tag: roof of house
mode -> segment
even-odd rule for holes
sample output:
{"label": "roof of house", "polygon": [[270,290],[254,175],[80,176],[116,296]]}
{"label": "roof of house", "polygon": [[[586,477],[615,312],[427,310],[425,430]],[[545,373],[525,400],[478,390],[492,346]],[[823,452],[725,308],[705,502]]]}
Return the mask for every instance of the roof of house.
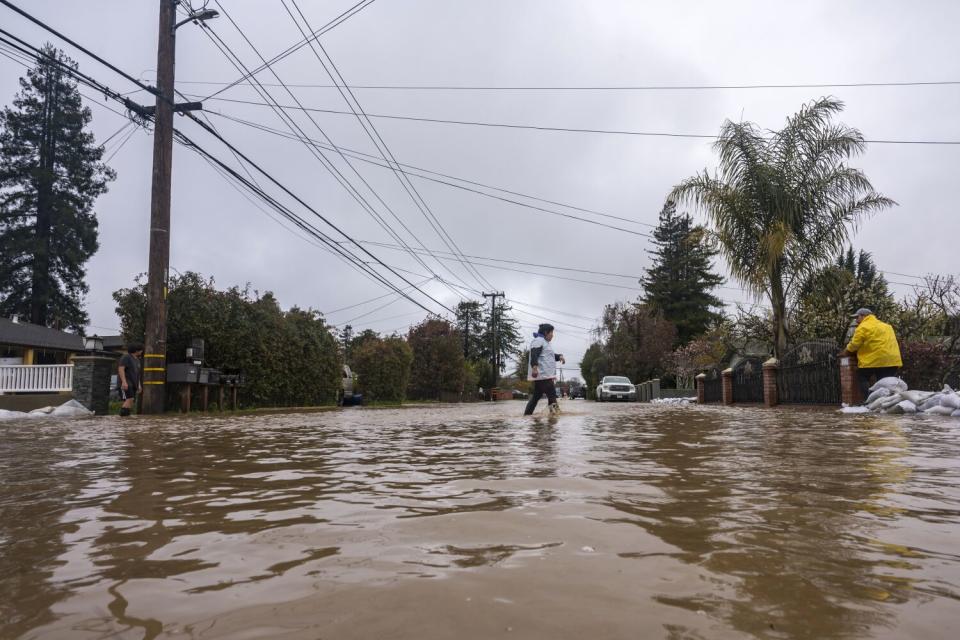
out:
{"label": "roof of house", "polygon": [[105,350],[117,349],[124,348],[127,344],[122,335],[110,335],[106,336],[102,336],[103,346]]}
{"label": "roof of house", "polygon": [[79,352],[84,350],[84,338],[77,334],[69,333],[39,325],[12,321],[6,318],[0,318],[0,344],[4,344],[36,348]]}

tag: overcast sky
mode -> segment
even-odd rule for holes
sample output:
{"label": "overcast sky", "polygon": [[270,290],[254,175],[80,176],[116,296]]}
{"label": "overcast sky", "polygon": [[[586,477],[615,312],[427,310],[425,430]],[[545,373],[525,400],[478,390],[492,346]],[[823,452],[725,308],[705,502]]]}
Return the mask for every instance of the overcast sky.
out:
{"label": "overcast sky", "polygon": [[[709,85],[960,81],[960,54],[956,35],[960,6],[956,1],[680,2],[517,0],[379,0],[320,38],[347,82],[356,85],[481,85],[514,86]],[[560,127],[714,135],[727,117],[777,129],[802,103],[826,94],[846,102],[842,120],[876,140],[960,140],[960,84],[935,86],[626,91],[406,91],[358,88],[356,96],[367,113]],[[641,222],[654,223],[666,195],[675,183],[716,163],[709,140],[524,130],[376,119],[372,122],[399,162]],[[248,283],[259,291],[273,291],[283,306],[309,307],[328,312],[387,292],[254,206],[195,154],[179,146],[174,155],[171,266],[212,276],[221,287]],[[900,203],[862,225],[854,244],[873,253],[881,269],[910,275],[959,272],[960,221],[955,200],[960,146],[872,144],[854,164],[864,169],[877,190]],[[638,276],[649,263],[645,237],[524,208],[414,177],[413,184],[462,252],[471,255]],[[119,177],[97,204],[101,248],[89,264],[89,309],[93,330],[102,334],[119,330],[111,292],[130,285],[147,264],[152,136],[140,129],[111,159]],[[288,131],[270,108],[213,99],[204,103],[212,121],[229,140],[355,239],[394,242],[303,145],[214,116],[216,112]],[[132,74],[155,83],[158,2],[154,0],[32,0],[18,4]],[[518,306],[527,333],[540,318],[558,325],[555,345],[575,367],[590,340],[586,332],[607,302],[635,299],[638,291],[478,267],[483,277],[512,300],[565,313]],[[391,171],[360,162],[351,163],[394,213],[387,210],[342,160],[327,154],[379,213],[413,245],[447,249]],[[200,28],[189,24],[178,30],[177,75],[181,92],[206,96],[234,79],[238,73]],[[269,59],[303,38],[279,0],[224,0],[223,5],[253,44]],[[289,112],[310,137],[375,155],[377,151],[355,117],[312,112],[316,125],[302,113]],[[35,45],[51,40],[79,63],[81,69],[123,93],[136,87],[2,7],[2,25]],[[330,84],[311,48],[304,47],[273,67],[287,84]],[[353,327],[403,331],[426,314],[410,302],[400,300],[353,322]],[[261,61],[229,20],[223,15],[209,25],[250,68]],[[298,1],[314,30],[352,6],[356,0]],[[293,87],[291,92],[307,107],[342,110],[347,106],[334,88]],[[124,119],[91,101],[96,139],[105,140],[124,125]],[[10,103],[24,68],[0,57],[0,100]],[[428,261],[427,266],[445,279],[490,291],[458,264]],[[237,164],[223,146],[183,117],[175,125],[222,159]],[[430,277],[425,268],[400,251],[369,247],[384,262]],[[549,208],[643,233],[650,228],[536,202]],[[422,287],[449,308],[461,299],[435,279]],[[537,269],[569,277],[635,287],[632,279]],[[328,315],[335,325],[375,309],[394,298]],[[247,85],[221,93],[221,98],[261,101]],[[733,281],[719,294],[727,301],[748,300]],[[295,102],[283,87],[267,89],[284,106]],[[267,70],[258,76],[265,84],[278,80]],[[120,134],[107,147],[109,156],[124,137]],[[443,310],[422,296],[416,296],[434,311]],[[910,277],[889,275],[889,280],[910,283]],[[417,237],[407,236],[393,214]],[[898,296],[910,288],[896,283]]]}

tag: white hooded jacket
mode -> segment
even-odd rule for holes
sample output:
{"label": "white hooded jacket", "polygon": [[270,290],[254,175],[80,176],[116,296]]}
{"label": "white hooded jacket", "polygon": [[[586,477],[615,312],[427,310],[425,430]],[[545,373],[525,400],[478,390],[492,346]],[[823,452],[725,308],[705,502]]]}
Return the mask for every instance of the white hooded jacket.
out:
{"label": "white hooded jacket", "polygon": [[[545,339],[541,334],[536,334],[530,345],[530,351],[531,355],[528,359],[528,380],[531,381],[549,379],[553,379],[557,377],[556,363],[559,358],[555,353],[550,342]],[[537,361],[538,371],[538,377],[534,378],[532,375],[532,364],[533,354],[539,349],[539,357]]]}

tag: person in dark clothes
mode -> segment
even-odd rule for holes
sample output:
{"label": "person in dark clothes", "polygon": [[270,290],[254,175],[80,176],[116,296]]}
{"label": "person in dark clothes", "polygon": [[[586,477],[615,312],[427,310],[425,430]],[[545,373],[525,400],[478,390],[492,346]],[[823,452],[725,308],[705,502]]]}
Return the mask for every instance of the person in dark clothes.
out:
{"label": "person in dark clothes", "polygon": [[143,346],[138,344],[130,344],[127,348],[127,353],[122,356],[118,364],[118,388],[122,406],[120,410],[120,416],[129,416],[136,401],[137,394],[142,391],[141,370],[139,359],[143,353]]}
{"label": "person in dark clothes", "polygon": [[554,326],[545,323],[540,325],[530,345],[530,355],[528,365],[528,380],[533,381],[533,392],[526,406],[524,415],[532,415],[540,398],[546,395],[550,412],[555,413],[559,412],[555,383],[556,375],[556,361],[565,364],[565,360],[561,354],[556,354],[551,346],[551,342],[554,336]]}

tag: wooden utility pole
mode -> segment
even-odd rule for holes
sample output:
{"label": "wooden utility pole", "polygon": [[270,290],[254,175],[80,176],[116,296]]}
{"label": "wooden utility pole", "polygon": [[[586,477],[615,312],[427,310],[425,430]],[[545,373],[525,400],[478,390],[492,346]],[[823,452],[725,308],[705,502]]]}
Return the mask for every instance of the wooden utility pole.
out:
{"label": "wooden utility pole", "polygon": [[494,292],[489,294],[483,293],[483,297],[491,299],[491,362],[493,370],[493,383],[492,388],[496,388],[498,385],[500,365],[498,346],[496,303],[497,298],[505,298],[504,292]]}
{"label": "wooden utility pole", "polygon": [[169,269],[171,186],[173,139],[175,56],[176,0],[160,0],[157,73],[157,91],[154,123],[154,142],[146,320],[146,337],[143,372],[144,376],[143,412],[149,414],[163,413],[165,406],[165,381],[167,348],[166,303]]}

